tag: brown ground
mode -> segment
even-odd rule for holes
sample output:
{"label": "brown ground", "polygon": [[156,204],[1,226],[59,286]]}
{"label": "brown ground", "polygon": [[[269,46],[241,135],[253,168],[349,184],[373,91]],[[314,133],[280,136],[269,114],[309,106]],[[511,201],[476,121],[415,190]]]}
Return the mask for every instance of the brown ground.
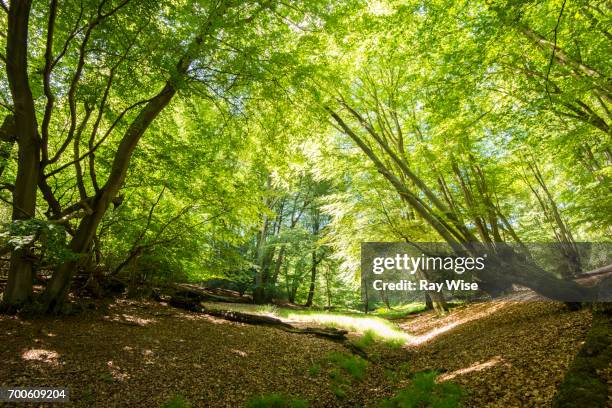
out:
{"label": "brown ground", "polygon": [[[501,300],[462,307],[443,319],[432,319],[431,315],[423,315],[402,322],[402,326],[421,336],[425,343],[409,348],[408,360],[415,371],[438,367],[444,371],[440,379],[452,381],[461,385],[468,391],[466,406],[483,407],[548,407],[573,358],[582,344],[591,323],[590,311],[569,312],[559,303],[538,301],[534,302],[511,302]],[[437,330],[439,334],[435,338],[427,339]]]}
{"label": "brown ground", "polygon": [[[342,345],[307,335],[289,333],[272,328],[242,325],[182,311],[153,302],[122,301],[111,304],[108,309],[71,317],[26,319],[0,315],[0,385],[29,386],[69,386],[71,391],[71,407],[157,407],[173,395],[182,394],[196,406],[239,407],[250,397],[261,393],[280,392],[308,399],[312,407],[355,406],[372,406],[381,398],[392,394],[395,387],[407,384],[406,376],[418,371],[434,368],[444,371],[443,378],[460,384],[467,389],[467,406],[490,407],[548,407],[556,389],[585,336],[590,324],[589,311],[568,312],[558,303],[496,301],[455,309],[449,316],[439,319],[428,313],[399,322],[403,328],[417,336],[414,344],[403,349],[374,349],[366,380],[355,382],[351,393],[343,400],[338,400],[330,389],[328,372],[312,373],[308,371],[329,351],[346,351]],[[390,381],[389,370],[404,367],[398,383]]]}

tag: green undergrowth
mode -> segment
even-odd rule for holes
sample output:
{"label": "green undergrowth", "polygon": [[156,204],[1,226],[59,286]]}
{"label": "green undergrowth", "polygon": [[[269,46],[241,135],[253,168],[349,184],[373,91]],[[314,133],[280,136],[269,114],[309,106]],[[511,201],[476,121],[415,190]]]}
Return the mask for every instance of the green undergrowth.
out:
{"label": "green undergrowth", "polygon": [[271,393],[258,396],[247,402],[246,407],[249,408],[307,408],[309,405],[307,401],[278,393]]}
{"label": "green undergrowth", "polygon": [[193,406],[192,405],[186,398],[181,395],[175,395],[170,399],[163,404],[162,404],[160,408],[190,408]]}
{"label": "green undergrowth", "polygon": [[380,336],[376,331],[372,330],[367,330],[357,338],[351,341],[352,344],[360,349],[365,351],[377,345],[382,346],[388,348],[401,348],[405,344],[406,340],[400,337],[399,338],[389,337]]}
{"label": "green undergrowth", "polygon": [[426,310],[426,307],[425,303],[418,303],[409,303],[395,306],[391,309],[385,307],[377,308],[373,313],[375,316],[387,319],[399,319],[404,318],[410,315],[422,312]]}
{"label": "green undergrowth", "polygon": [[354,380],[361,380],[365,378],[368,362],[359,356],[338,352],[331,352],[326,355],[326,360],[332,364],[340,368]]}
{"label": "green undergrowth", "polygon": [[310,375],[317,376],[324,371],[329,377],[331,390],[338,399],[343,399],[348,393],[355,382],[365,379],[367,373],[368,363],[366,360],[358,356],[339,352],[330,352],[323,357],[320,362],[312,365],[308,371]]}
{"label": "green undergrowth", "polygon": [[436,383],[437,372],[433,371],[429,371],[415,374],[409,386],[399,391],[394,397],[382,401],[379,405],[380,408],[456,408],[461,407],[461,403],[464,393],[462,389],[457,385],[449,382]]}

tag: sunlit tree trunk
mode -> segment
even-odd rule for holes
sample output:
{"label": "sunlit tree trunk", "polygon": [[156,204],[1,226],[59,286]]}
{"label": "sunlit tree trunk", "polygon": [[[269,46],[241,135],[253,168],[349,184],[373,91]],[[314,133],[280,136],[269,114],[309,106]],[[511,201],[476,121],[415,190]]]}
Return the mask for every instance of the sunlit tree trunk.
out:
{"label": "sunlit tree trunk", "polygon": [[314,250],[313,248],[312,253],[312,261],[311,268],[310,285],[309,289],[308,296],[305,306],[310,307],[313,303],[316,285],[317,269],[318,264],[320,263],[322,258],[318,257],[317,254],[316,241],[318,236],[320,225],[320,215],[318,209],[313,209],[312,213],[313,219],[312,230]]}
{"label": "sunlit tree trunk", "polygon": [[[348,135],[367,156],[381,173],[396,190],[400,197],[416,211],[440,236],[457,253],[473,253],[473,244],[479,241],[444,205],[416,174],[393,151],[391,147],[361,115],[347,105],[344,101],[340,101],[341,105],[346,108],[373,140],[371,145],[360,136],[333,110],[328,107],[328,112],[341,129]],[[578,305],[577,300],[587,298],[593,295],[594,289],[581,286],[574,282],[559,279],[544,270],[528,259],[520,256],[509,245],[501,244],[495,247],[496,254],[488,259],[501,264],[499,268],[486,268],[478,274],[482,289],[495,296],[501,293],[514,283],[528,287],[549,298],[562,300],[573,309]],[[385,164],[381,157],[391,160],[403,174],[414,182],[414,186],[408,186],[396,175],[396,169]],[[512,274],[504,273],[509,268],[501,268],[510,261]],[[375,145],[380,146],[380,152],[372,150]],[[423,196],[430,200],[431,204],[423,200]]]}

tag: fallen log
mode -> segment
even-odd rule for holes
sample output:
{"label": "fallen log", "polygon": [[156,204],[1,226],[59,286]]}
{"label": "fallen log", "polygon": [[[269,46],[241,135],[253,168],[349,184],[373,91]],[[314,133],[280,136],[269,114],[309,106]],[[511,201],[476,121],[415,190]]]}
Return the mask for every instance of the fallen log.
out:
{"label": "fallen log", "polygon": [[235,322],[257,325],[263,325],[279,327],[293,329],[293,326],[279,319],[267,316],[230,311],[224,311],[205,308],[200,306],[198,311],[211,316],[216,317]]}
{"label": "fallen log", "polygon": [[247,296],[241,296],[236,292],[225,290],[210,289],[190,284],[169,284],[161,289],[162,292],[166,292],[173,297],[177,296],[181,297],[190,298],[202,302],[209,301],[229,303],[250,303],[251,299]]}
{"label": "fallen log", "polygon": [[276,318],[266,316],[230,311],[224,311],[207,309],[200,306],[199,312],[215,317],[222,318],[226,320],[248,324],[269,326],[277,328],[287,332],[299,334],[308,334],[327,339],[340,343],[354,354],[358,355],[365,359],[370,360],[366,352],[349,341],[347,337],[348,331],[330,327],[297,327]]}
{"label": "fallen log", "polygon": [[[167,300],[168,304],[174,307],[193,312],[202,313],[214,317],[234,322],[246,324],[267,326],[277,328],[287,332],[299,334],[306,334],[328,339],[340,343],[353,353],[358,355],[366,359],[369,359],[365,351],[351,343],[347,337],[348,331],[329,327],[297,327],[292,325],[277,318],[263,315],[252,314],[234,311],[226,311],[206,308],[202,306],[197,299],[186,297],[176,297],[171,297]],[[165,300],[158,297],[153,297],[157,300]]]}

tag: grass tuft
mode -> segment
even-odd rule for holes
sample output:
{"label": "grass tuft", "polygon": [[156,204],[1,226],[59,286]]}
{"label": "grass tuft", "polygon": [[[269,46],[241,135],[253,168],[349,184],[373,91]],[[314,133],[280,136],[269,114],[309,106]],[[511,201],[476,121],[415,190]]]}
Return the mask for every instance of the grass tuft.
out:
{"label": "grass tuft", "polygon": [[191,408],[192,406],[191,402],[189,401],[184,397],[180,395],[175,395],[170,399],[163,404],[162,403],[161,408]]}
{"label": "grass tuft", "polygon": [[337,352],[331,352],[326,355],[327,360],[333,363],[344,370],[348,374],[355,380],[362,380],[365,376],[367,368],[367,361],[360,357],[343,353]]}
{"label": "grass tuft", "polygon": [[437,374],[434,370],[429,372],[419,373],[415,375],[410,386],[400,391],[393,397],[382,402],[380,408],[456,408],[461,406],[461,402],[463,395],[462,389],[456,384],[446,382],[442,383],[436,383],[435,381]]}
{"label": "grass tuft", "polygon": [[273,393],[269,394],[266,394],[252,398],[247,404],[247,408],[307,408],[309,405],[306,400],[298,399],[278,393]]}

